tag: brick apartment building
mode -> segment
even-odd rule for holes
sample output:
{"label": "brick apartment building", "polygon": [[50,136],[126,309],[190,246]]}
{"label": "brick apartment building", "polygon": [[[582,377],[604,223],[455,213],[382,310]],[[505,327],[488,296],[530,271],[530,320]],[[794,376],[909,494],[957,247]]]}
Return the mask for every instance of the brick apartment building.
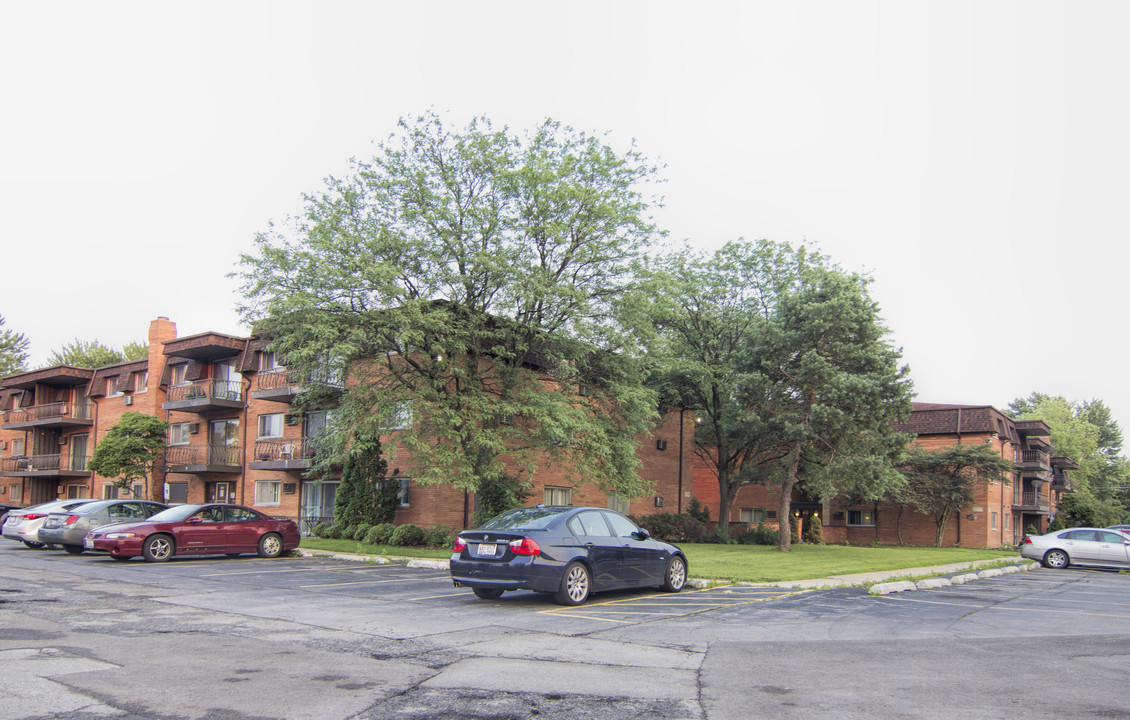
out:
{"label": "brick apartment building", "polygon": [[[310,439],[327,425],[325,412],[299,412],[291,407],[300,390],[299,377],[281,365],[262,339],[211,332],[178,338],[175,324],[163,316],[150,323],[148,359],[93,369],[60,366],[11,375],[0,383],[0,501],[28,506],[57,498],[114,498],[118,492],[109,479],[96,476],[85,467],[98,442],[126,411],[147,413],[171,423],[164,462],[147,488],[135,485],[132,494],[171,503],[218,501],[244,504],[275,516],[299,518],[305,530],[317,521],[332,518],[337,482],[306,480],[313,453]],[[681,510],[691,495],[692,415],[676,411],[668,415],[650,436],[639,438],[640,474],[653,484],[653,495],[628,501],[608,496],[592,484],[567,479],[563,467],[540,468],[532,478],[532,502],[606,506],[637,514]],[[474,515],[474,496],[445,486],[418,486],[411,477],[401,477],[401,503],[395,522],[466,528]]]}
{"label": "brick apartment building", "polygon": [[[988,444],[1003,457],[1014,461],[1017,468],[1008,486],[998,481],[978,488],[974,502],[949,518],[942,545],[988,548],[1014,546],[1031,527],[1038,533],[1045,533],[1062,494],[1073,491],[1068,472],[1078,467],[1071,459],[1053,455],[1049,427],[1040,420],[1014,421],[992,406],[980,406],[915,403],[909,417],[898,430],[916,435],[915,445],[931,451],[963,443]],[[825,542],[864,545],[876,541],[883,544],[898,544],[900,527],[904,544],[928,546],[935,543],[936,529],[934,519],[907,505],[901,509],[893,503],[849,505],[837,500],[822,502],[805,496],[798,488],[791,502],[792,512],[806,524],[815,514],[820,517]],[[730,522],[776,525],[779,495],[772,486],[747,486],[740,489],[732,505]],[[717,479],[711,468],[696,458],[693,473],[693,495],[717,516],[720,505]]]}

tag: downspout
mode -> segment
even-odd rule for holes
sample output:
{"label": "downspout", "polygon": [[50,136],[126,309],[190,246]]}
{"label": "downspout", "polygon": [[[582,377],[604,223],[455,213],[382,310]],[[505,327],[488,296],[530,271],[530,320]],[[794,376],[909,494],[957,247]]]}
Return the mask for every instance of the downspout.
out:
{"label": "downspout", "polygon": [[684,419],[685,407],[680,409],[679,418],[680,427],[679,438],[678,469],[678,489],[677,512],[682,514],[683,486],[684,435],[684,430],[685,426]]}
{"label": "downspout", "polygon": [[[961,526],[962,516],[964,508],[959,508],[957,519],[955,547],[961,547]],[[957,442],[958,447],[962,444],[961,431],[961,408],[957,407],[957,426],[956,428]]]}

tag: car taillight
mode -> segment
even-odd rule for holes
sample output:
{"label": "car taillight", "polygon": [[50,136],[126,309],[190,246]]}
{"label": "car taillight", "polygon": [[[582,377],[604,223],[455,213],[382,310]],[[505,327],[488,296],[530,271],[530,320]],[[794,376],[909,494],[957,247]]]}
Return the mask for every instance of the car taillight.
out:
{"label": "car taillight", "polygon": [[529,538],[525,538],[510,542],[509,546],[512,552],[517,555],[536,555],[540,554],[540,547],[537,542]]}
{"label": "car taillight", "polygon": [[64,524],[67,525],[73,524],[79,520],[79,516],[75,515],[70,515],[64,520]]}
{"label": "car taillight", "polygon": [[46,514],[29,513],[22,515],[22,518],[26,520],[33,520],[42,518],[46,517]]}
{"label": "car taillight", "polygon": [[1032,541],[1030,537],[1026,535],[1023,540],[1021,544],[1032,544]]}
{"label": "car taillight", "polygon": [[464,539],[460,537],[456,537],[453,548],[453,552],[459,552],[463,551],[466,547],[467,543]]}

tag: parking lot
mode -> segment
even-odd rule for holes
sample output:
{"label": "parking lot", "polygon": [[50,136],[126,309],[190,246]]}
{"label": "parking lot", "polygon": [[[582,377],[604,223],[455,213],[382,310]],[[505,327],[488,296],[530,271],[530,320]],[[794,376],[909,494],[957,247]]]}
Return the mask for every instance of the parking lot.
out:
{"label": "parking lot", "polygon": [[[977,717],[1095,715],[1117,716],[1125,706],[1121,687],[1130,639],[1130,575],[1073,569],[1023,572],[946,588],[871,598],[861,587],[797,592],[768,587],[721,587],[671,594],[640,590],[597,594],[583,607],[559,607],[547,596],[522,592],[488,602],[452,585],[446,571],[318,558],[194,558],[155,564],[32,550],[5,542],[0,547],[0,660],[5,670],[0,718],[54,717],[237,718],[688,718],[803,717],[819,711],[838,717]],[[1054,667],[1055,681],[1036,674]]]}

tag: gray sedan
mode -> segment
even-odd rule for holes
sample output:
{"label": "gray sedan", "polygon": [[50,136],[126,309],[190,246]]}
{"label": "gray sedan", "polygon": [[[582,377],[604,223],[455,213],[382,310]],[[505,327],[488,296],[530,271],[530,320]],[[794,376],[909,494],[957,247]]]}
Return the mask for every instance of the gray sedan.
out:
{"label": "gray sedan", "polygon": [[1072,528],[1036,536],[1026,536],[1021,545],[1021,553],[1023,557],[1039,561],[1046,567],[1061,568],[1073,565],[1130,569],[1130,536],[1109,529],[1089,528]]}
{"label": "gray sedan", "polygon": [[59,545],[70,554],[81,554],[84,550],[84,538],[90,530],[103,525],[122,522],[134,522],[146,519],[168,507],[163,504],[150,501],[117,499],[90,502],[70,510],[51,512],[37,532],[39,542],[50,545]]}

